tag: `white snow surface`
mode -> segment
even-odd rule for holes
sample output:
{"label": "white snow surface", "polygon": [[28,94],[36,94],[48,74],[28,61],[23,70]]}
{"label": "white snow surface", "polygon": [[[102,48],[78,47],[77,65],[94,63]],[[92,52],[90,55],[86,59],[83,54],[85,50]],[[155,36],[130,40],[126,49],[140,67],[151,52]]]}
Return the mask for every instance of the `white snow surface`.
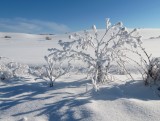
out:
{"label": "white snow surface", "polygon": [[[90,80],[85,79],[86,75],[82,74],[74,73],[70,76],[63,76],[62,78],[58,79],[53,88],[48,87],[47,82],[40,80],[35,80],[33,76],[23,76],[16,81],[5,81],[7,82],[0,81],[0,121],[160,121],[160,99],[150,87],[145,86],[141,80],[138,80],[139,75],[134,75],[138,79],[135,81],[127,80],[124,75],[116,75],[117,81],[110,81],[97,92],[93,90],[91,85],[88,85],[88,91],[86,91],[86,83],[91,83]],[[10,58],[14,61],[27,64],[38,65],[45,64],[44,57],[47,53],[47,49],[50,48],[58,47],[57,43],[59,39],[60,40],[69,41],[68,36],[70,34],[59,35],[37,35],[21,33],[6,33],[0,32],[0,56],[2,56]],[[145,48],[148,53],[152,53],[152,57],[160,57],[160,29],[139,29],[140,33],[143,37],[143,43]],[[52,40],[45,40],[46,36],[52,37]],[[100,33],[103,34],[105,30],[99,30]],[[10,38],[3,38],[7,35],[12,37]]]}
{"label": "white snow surface", "polygon": [[[48,53],[47,50],[49,48],[57,48],[60,46],[58,45],[57,44],[58,40],[69,41],[70,41],[68,36],[71,34],[75,34],[73,33],[66,34],[60,35],[39,35],[20,33],[6,33],[0,32],[0,56],[4,56],[12,59],[17,62],[28,64],[43,64],[45,63],[44,56],[45,55]],[[160,29],[139,29],[139,32],[142,36],[144,40],[144,44],[149,53],[153,53],[154,56],[158,56],[159,48],[158,49],[159,44],[160,34]],[[98,31],[101,37],[105,32],[105,30],[100,30]],[[149,40],[149,42],[148,43],[149,38],[152,38],[150,37],[155,37],[155,38],[150,40],[154,41],[151,45]],[[52,38],[52,40],[47,40],[44,38],[48,36]],[[10,36],[12,38],[3,38],[6,36]],[[84,33],[81,31],[77,33]]]}

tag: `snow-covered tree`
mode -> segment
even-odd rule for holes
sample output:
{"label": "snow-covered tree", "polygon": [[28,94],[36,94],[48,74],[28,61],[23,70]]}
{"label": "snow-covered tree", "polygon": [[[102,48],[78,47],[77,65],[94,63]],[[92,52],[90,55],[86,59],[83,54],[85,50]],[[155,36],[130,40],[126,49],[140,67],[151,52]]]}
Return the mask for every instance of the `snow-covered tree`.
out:
{"label": "snow-covered tree", "polygon": [[[47,66],[45,66],[46,70],[46,76],[50,81],[50,87],[53,87],[54,83],[56,80],[57,79],[62,76],[68,73],[72,67],[70,63],[71,59],[68,58],[68,60],[65,55],[64,55],[59,51],[54,51],[53,53],[49,54],[49,55],[44,57],[47,63]],[[52,51],[52,48],[51,50],[49,49],[47,50]]]}
{"label": "snow-covered tree", "polygon": [[[73,35],[68,36],[72,40],[66,42],[59,40],[58,44],[63,48],[61,49],[55,49],[57,48],[50,49],[52,55],[57,54],[57,56],[60,55],[65,58],[72,58],[78,60],[80,60],[88,64],[88,71],[91,75],[92,83],[96,90],[98,89],[98,85],[104,83],[108,80],[108,75],[110,68],[111,64],[116,64],[121,67],[123,68],[123,70],[131,76],[125,67],[126,55],[124,50],[127,48],[132,49],[137,47],[137,43],[139,43],[140,36],[136,34],[135,34],[137,30],[135,29],[131,31],[128,31],[126,27],[123,26],[122,22],[118,22],[117,24],[112,25],[110,21],[107,17],[106,22],[106,29],[104,34],[102,36],[98,31],[95,25],[92,26],[92,31],[84,31],[84,34],[80,34],[76,33]],[[49,60],[53,62],[54,59]],[[50,74],[52,72],[51,68],[50,70]],[[48,64],[51,65],[53,64]]]}

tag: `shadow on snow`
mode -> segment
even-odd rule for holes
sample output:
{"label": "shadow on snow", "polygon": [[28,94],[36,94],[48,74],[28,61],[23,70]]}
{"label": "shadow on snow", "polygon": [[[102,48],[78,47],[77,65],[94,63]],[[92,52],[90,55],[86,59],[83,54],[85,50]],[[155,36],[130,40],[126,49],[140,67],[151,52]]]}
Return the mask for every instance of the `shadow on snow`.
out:
{"label": "shadow on snow", "polygon": [[[49,121],[67,120],[70,121],[77,119],[75,120],[80,120],[91,116],[92,114],[82,108],[80,109],[81,113],[80,112],[81,116],[79,118],[75,117],[75,110],[79,109],[81,105],[82,106],[88,103],[91,103],[91,100],[116,100],[121,98],[125,98],[130,99],[130,98],[148,101],[149,100],[159,100],[159,96],[155,95],[151,88],[144,86],[142,81],[130,81],[125,84],[119,85],[106,86],[101,88],[98,92],[93,91],[93,89],[92,89],[85,93],[79,92],[76,94],[69,92],[68,93],[66,89],[64,92],[58,92],[57,90],[61,89],[70,88],[80,88],[81,86],[85,87],[85,84],[90,81],[88,80],[82,79],[77,81],[71,82],[56,82],[56,86],[52,88],[49,88],[46,84],[46,82],[43,83],[41,82],[22,84],[13,85],[7,86],[4,85],[0,87],[0,91],[1,93],[0,98],[3,102],[4,103],[0,103],[0,110],[5,110],[17,105],[23,103],[27,101],[39,100],[43,100],[51,98],[54,100],[55,96],[58,95],[65,94],[68,96],[63,97],[59,100],[56,102],[45,104],[41,107],[37,109],[26,112],[15,114],[12,116],[17,116],[29,114],[34,112],[38,112],[37,116],[44,115],[48,115]],[[37,95],[46,93],[49,91],[54,91],[50,93],[50,96],[42,98],[43,97],[36,97]],[[9,99],[14,96],[18,97],[15,99]],[[81,98],[79,100],[79,97],[83,97]],[[10,98],[8,99],[3,99],[5,98]],[[24,77],[23,82],[25,79]]]}
{"label": "shadow on snow", "polygon": [[118,85],[113,85],[109,87],[105,87],[99,88],[101,89],[97,92],[93,92],[92,90],[91,94],[93,99],[96,100],[114,100],[122,98],[133,99],[143,100],[147,101],[152,100],[159,100],[160,98],[154,91],[157,91],[155,90],[153,91],[149,86],[145,86],[142,80],[139,80],[135,81],[129,81],[124,84]]}

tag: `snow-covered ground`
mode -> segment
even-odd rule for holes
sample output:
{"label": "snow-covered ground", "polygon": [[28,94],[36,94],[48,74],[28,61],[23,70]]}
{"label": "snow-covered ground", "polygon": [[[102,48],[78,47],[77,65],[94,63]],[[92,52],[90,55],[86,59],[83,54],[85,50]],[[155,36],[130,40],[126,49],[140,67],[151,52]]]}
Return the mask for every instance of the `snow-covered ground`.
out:
{"label": "snow-covered ground", "polygon": [[[88,85],[88,91],[86,91],[86,83],[90,83],[90,80],[85,79],[86,75],[82,74],[75,73],[70,76],[63,76],[62,78],[58,79],[53,88],[49,88],[45,81],[41,80],[35,80],[33,76],[26,75],[13,82],[13,81],[4,82],[0,81],[0,121],[57,121],[62,120],[73,121],[77,120],[90,121],[160,121],[160,98],[155,93],[152,88],[144,86],[143,82],[141,80],[133,81],[124,79],[126,78],[122,75],[116,75],[117,80],[108,82],[108,84],[102,87],[97,93],[92,90],[92,86]],[[57,43],[59,39],[60,40],[69,41],[68,36],[70,34],[58,35],[37,35],[18,33],[0,33],[0,56],[4,56],[12,59],[17,62],[28,64],[37,65],[45,64],[44,57],[47,53],[47,48],[58,47]],[[152,54],[153,57],[160,57],[160,47],[159,49],[160,41],[160,29],[139,29],[140,33],[143,37],[143,44],[147,52]],[[53,40],[46,40],[45,37],[50,36]],[[12,38],[3,38],[6,36],[10,36]],[[103,33],[104,29],[99,31]]]}

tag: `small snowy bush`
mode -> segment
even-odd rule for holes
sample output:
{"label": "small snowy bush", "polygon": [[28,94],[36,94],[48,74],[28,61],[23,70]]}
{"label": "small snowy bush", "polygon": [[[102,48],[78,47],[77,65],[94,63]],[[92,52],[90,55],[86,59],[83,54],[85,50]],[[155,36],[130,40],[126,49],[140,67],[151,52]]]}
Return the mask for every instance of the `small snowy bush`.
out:
{"label": "small snowy bush", "polygon": [[3,37],[5,38],[10,38],[12,37],[7,35],[5,36]]}
{"label": "small snowy bush", "polygon": [[125,51],[126,49],[128,54],[130,51],[134,57],[138,57],[140,59],[136,59],[132,58],[126,56],[126,59],[128,59],[128,61],[132,62],[134,66],[141,75],[145,85],[149,85],[156,84],[160,82],[160,58],[155,58],[151,57],[151,54],[150,56],[142,45],[142,42],[141,37],[138,37],[137,42],[136,49],[127,48],[127,50],[125,47]]}
{"label": "small snowy bush", "polygon": [[13,77],[13,74],[11,70],[6,66],[6,62],[8,61],[8,58],[2,57],[0,57],[0,80],[7,80]]}
{"label": "small snowy bush", "polygon": [[145,82],[146,85],[156,84],[160,84],[160,58],[152,58],[148,66],[147,70],[147,74]]}
{"label": "small snowy bush", "polygon": [[13,73],[9,70],[4,70],[6,71],[2,70],[4,71],[0,71],[0,80],[8,80],[12,78],[13,78]]}
{"label": "small snowy bush", "polygon": [[9,62],[6,66],[13,72],[14,76],[18,76],[17,77],[19,76],[26,75],[28,74],[29,66],[25,64],[21,64],[16,62]]}
{"label": "small snowy bush", "polygon": [[[47,65],[45,66],[47,74],[46,73],[46,77],[50,80],[50,87],[53,87],[54,83],[56,80],[57,79],[62,76],[66,74],[70,71],[72,67],[70,63],[71,59],[67,58],[69,59],[67,59],[66,55],[63,54],[58,51],[55,51],[55,52],[48,55],[44,57],[47,63]],[[50,48],[49,51],[51,51]],[[63,60],[65,59],[66,61]]]}
{"label": "small snowy bush", "polygon": [[48,36],[46,36],[45,39],[48,40],[52,40],[52,38]]}
{"label": "small snowy bush", "polygon": [[28,74],[29,66],[27,65],[14,62],[11,62],[11,60],[7,58],[3,57],[0,57],[0,79],[3,80],[9,80],[17,77],[21,77],[22,75],[26,75]]}

